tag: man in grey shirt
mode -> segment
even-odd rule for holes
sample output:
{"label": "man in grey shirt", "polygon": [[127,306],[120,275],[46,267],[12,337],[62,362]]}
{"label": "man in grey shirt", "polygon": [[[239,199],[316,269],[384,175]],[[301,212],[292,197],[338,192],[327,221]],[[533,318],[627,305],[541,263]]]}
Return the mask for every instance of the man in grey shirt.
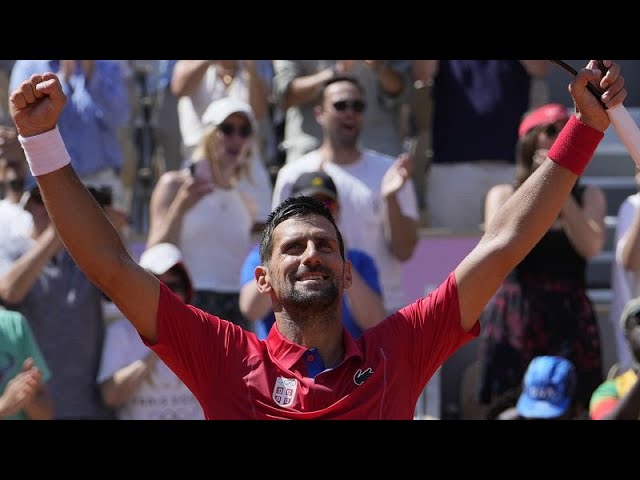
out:
{"label": "man in grey shirt", "polygon": [[54,419],[112,419],[112,413],[102,402],[96,381],[104,335],[104,329],[101,300],[102,294],[77,266],[62,244],[50,220],[37,186],[23,196],[22,205],[33,216],[33,228],[30,234],[9,235],[0,245],[0,301],[9,308],[19,311],[26,317],[52,373],[48,387],[54,406]]}

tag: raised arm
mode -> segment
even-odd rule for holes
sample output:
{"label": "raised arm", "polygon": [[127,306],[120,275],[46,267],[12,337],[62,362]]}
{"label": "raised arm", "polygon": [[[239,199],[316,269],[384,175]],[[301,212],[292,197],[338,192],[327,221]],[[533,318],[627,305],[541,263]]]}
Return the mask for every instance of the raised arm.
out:
{"label": "raised arm", "polygon": [[12,118],[16,126],[32,172],[35,176],[51,219],[67,249],[83,272],[115,303],[141,334],[154,344],[157,338],[156,318],[159,295],[159,282],[154,276],[143,269],[131,258],[118,233],[91,194],[80,181],[70,164],[69,156],[57,129],[56,122],[65,104],[66,99],[57,76],[51,72],[38,75],[33,75],[17,87],[10,95],[10,109]]}
{"label": "raised arm", "polygon": [[176,97],[180,97],[190,95],[194,92],[198,85],[201,81],[207,70],[214,62],[213,60],[178,60],[174,67],[170,84],[171,91]]}
{"label": "raised arm", "polygon": [[459,299],[462,326],[466,331],[472,328],[486,304],[507,275],[535,245],[557,217],[578,177],[591,157],[610,122],[607,113],[597,100],[586,88],[589,81],[606,90],[601,99],[609,107],[620,104],[626,96],[623,79],[620,75],[619,65],[606,61],[611,67],[604,76],[597,70],[595,61],[591,61],[571,82],[569,89],[576,107],[575,117],[564,128],[544,162],[504,204],[487,225],[485,233],[479,243],[455,270]]}
{"label": "raised arm", "polygon": [[585,258],[590,259],[597,255],[602,251],[605,241],[605,232],[606,198],[603,191],[598,187],[590,185],[585,188],[582,207],[571,195],[566,201],[561,211],[561,219],[564,230],[569,240],[577,252]]}
{"label": "raised arm", "polygon": [[381,194],[385,201],[387,218],[384,227],[385,239],[393,256],[402,262],[407,260],[412,256],[418,241],[418,221],[414,218],[403,214],[398,197],[402,188],[408,183],[413,191],[412,179],[413,159],[407,154],[401,154],[384,175],[381,184]]}

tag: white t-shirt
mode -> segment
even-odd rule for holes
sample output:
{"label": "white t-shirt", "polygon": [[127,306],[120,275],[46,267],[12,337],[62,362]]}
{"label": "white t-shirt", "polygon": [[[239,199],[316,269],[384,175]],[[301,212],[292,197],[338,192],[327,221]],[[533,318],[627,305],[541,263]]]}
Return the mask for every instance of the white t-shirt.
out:
{"label": "white t-shirt", "polygon": [[612,323],[615,334],[618,356],[618,362],[623,370],[631,366],[631,355],[623,333],[620,327],[620,316],[627,302],[633,298],[640,296],[640,277],[637,272],[625,270],[622,265],[622,252],[627,239],[626,234],[633,223],[640,207],[640,192],[626,198],[618,210],[616,231],[614,239],[615,251],[615,258],[612,264],[612,299],[609,318]]}
{"label": "white t-shirt", "polygon": [[[161,360],[157,360],[148,379],[144,380],[130,399],[116,413],[120,420],[204,420],[204,415],[202,409],[195,397],[191,392],[182,382]],[[107,328],[97,382],[102,383],[112,377],[115,372],[137,360],[143,359],[150,353],[150,349],[144,345],[133,325],[124,317],[109,324]]]}
{"label": "white t-shirt", "polygon": [[11,202],[6,199],[2,199],[0,202],[0,238],[4,238],[4,235],[15,236],[29,236],[33,225],[32,215],[26,211],[19,205]]}
{"label": "white t-shirt", "polygon": [[[323,167],[326,173],[331,176],[336,185],[340,207],[339,228],[349,247],[363,250],[374,258],[379,274],[385,308],[389,312],[406,306],[407,300],[401,285],[402,263],[392,255],[385,240],[384,227],[387,218],[386,213],[385,202],[380,192],[382,178],[395,159],[389,156],[365,149],[358,161],[348,165],[325,163]],[[317,170],[322,160],[316,149],[294,162],[285,164],[279,171],[274,188],[272,209],[289,197],[293,183],[302,173]],[[418,211],[414,183],[409,179],[397,194],[398,201],[403,215],[418,220]]]}

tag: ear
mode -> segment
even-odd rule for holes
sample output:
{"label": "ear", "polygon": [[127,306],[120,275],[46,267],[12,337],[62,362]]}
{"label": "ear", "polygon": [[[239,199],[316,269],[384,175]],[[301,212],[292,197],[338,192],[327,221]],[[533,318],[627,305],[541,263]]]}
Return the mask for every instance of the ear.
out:
{"label": "ear", "polygon": [[321,121],[324,110],[323,106],[321,105],[316,105],[314,108],[314,113],[316,121],[321,125],[322,125]]}
{"label": "ear", "polygon": [[258,289],[261,294],[270,293],[272,290],[272,288],[269,275],[266,267],[262,266],[257,266],[254,271],[255,278],[257,283]]}
{"label": "ear", "polygon": [[345,262],[343,277],[343,287],[344,289],[348,289],[351,287],[352,283],[352,265],[351,261],[347,260]]}

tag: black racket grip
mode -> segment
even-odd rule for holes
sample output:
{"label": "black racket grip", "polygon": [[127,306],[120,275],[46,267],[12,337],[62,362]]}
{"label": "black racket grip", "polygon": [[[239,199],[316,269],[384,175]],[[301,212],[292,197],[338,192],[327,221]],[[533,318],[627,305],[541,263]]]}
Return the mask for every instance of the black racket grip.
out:
{"label": "black racket grip", "polygon": [[[604,92],[601,88],[590,83],[587,83],[587,88],[595,97],[602,106],[603,108],[607,109],[606,105],[601,101],[601,96]],[[557,65],[563,69],[572,76],[576,76],[578,72],[575,69],[565,62],[561,60],[548,60]],[[609,70],[604,65],[603,60],[597,60],[598,68],[602,71],[603,75]]]}
{"label": "black racket grip", "polygon": [[[606,105],[601,101],[601,96],[605,91],[598,86],[588,83],[587,87],[596,98],[603,107],[603,108],[607,109]],[[603,60],[597,60],[597,67],[601,70],[603,77],[607,73],[608,69],[604,64]]]}

